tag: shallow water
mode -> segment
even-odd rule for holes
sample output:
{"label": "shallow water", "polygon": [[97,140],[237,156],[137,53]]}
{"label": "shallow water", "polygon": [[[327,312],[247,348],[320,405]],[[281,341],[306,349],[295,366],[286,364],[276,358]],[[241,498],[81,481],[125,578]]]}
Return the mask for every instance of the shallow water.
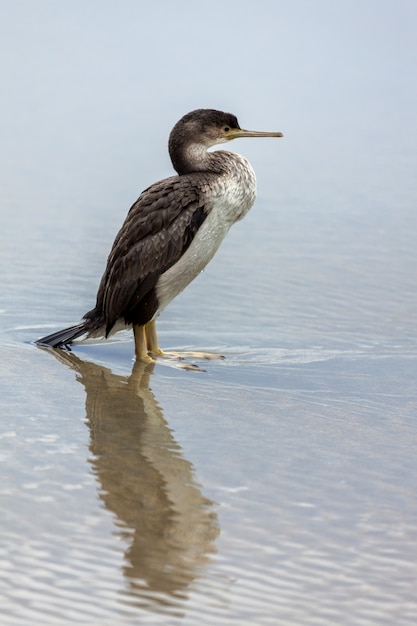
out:
{"label": "shallow water", "polygon": [[[1,403],[0,454],[0,587],[2,626],[152,624],[414,625],[417,619],[417,474],[415,456],[417,441],[417,289],[414,81],[400,80],[411,67],[415,43],[408,21],[379,2],[377,27],[372,13],[320,15],[320,1],[305,25],[294,8],[278,16],[300,39],[312,37],[304,55],[290,55],[291,38],[283,27],[277,40],[271,7],[271,42],[256,52],[265,63],[250,69],[253,52],[240,48],[258,91],[248,89],[224,67],[213,69],[210,54],[199,56],[206,72],[166,102],[164,84],[158,83],[159,57],[150,55],[145,71],[159,103],[146,101],[129,79],[136,70],[138,39],[124,37],[158,14],[123,13],[107,7],[99,17],[80,7],[73,15],[44,4],[39,35],[8,8],[6,50],[17,63],[9,75],[4,104],[10,123],[0,150],[2,168],[0,344]],[[168,359],[146,367],[133,365],[131,335],[123,332],[110,341],[79,344],[71,353],[36,348],[34,339],[77,321],[92,304],[108,250],[132,200],[149,183],[171,173],[165,150],[166,135],[177,116],[207,100],[207,80],[218,104],[230,109],[241,101],[241,125],[284,131],[284,140],[233,143],[232,147],[251,159],[259,178],[258,202],[244,221],[234,227],[208,269],[160,316],[159,337],[164,349],[215,351],[226,358],[200,363],[205,372],[186,371]],[[269,68],[279,74],[280,113],[272,112],[278,92],[264,93]],[[171,71],[187,43],[163,32],[174,43]],[[208,16],[207,29],[219,28],[237,44],[239,36]],[[259,15],[252,8],[240,23],[245,32]],[[12,25],[28,46],[16,48]],[[307,80],[305,99],[300,98],[299,76]],[[185,29],[181,16],[171,14],[172,24]],[[241,58],[227,40],[228,58]],[[264,46],[269,40],[260,29],[256,41]],[[200,25],[198,11],[183,18]],[[333,58],[339,71],[328,76]],[[396,128],[392,134],[378,133],[381,128]],[[108,45],[109,32],[120,47]]]}

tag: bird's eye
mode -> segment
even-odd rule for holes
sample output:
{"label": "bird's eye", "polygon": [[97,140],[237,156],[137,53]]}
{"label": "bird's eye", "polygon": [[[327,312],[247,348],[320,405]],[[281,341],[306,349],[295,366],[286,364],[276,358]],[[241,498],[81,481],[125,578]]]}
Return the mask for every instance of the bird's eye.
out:
{"label": "bird's eye", "polygon": [[230,131],[230,127],[228,126],[226,126],[223,128],[224,132],[228,132]]}

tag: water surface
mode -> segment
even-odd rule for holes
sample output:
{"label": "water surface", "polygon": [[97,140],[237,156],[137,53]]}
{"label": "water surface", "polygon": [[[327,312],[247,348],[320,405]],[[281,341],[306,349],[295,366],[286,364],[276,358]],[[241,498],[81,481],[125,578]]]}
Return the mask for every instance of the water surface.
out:
{"label": "water surface", "polygon": [[[223,21],[198,9],[140,8],[128,2],[116,10],[109,2],[64,8],[44,2],[36,12],[27,3],[24,21],[11,2],[4,7],[2,47],[6,70],[3,106],[8,123],[0,151],[2,186],[0,244],[1,461],[0,588],[4,626],[87,624],[158,624],[413,625],[417,618],[417,515],[415,450],[417,443],[416,141],[414,63],[416,14],[412,4],[371,3],[357,11],[299,2],[290,9],[275,3],[230,16],[222,5]],[[71,354],[41,350],[32,344],[37,337],[77,321],[92,305],[110,245],[131,203],[143,188],[171,172],[166,150],[167,133],[178,117],[195,106],[215,106],[237,112],[242,126],[285,132],[284,140],[234,142],[231,147],[251,159],[259,179],[258,203],[244,221],[233,228],[211,265],[166,311],[159,321],[160,345],[169,350],[205,349],[224,354],[226,360],[203,362],[204,372],[188,372],[167,361],[151,366],[134,365],[132,340],[127,332],[108,342],[78,345]],[[238,19],[239,28],[231,28],[227,17]]]}

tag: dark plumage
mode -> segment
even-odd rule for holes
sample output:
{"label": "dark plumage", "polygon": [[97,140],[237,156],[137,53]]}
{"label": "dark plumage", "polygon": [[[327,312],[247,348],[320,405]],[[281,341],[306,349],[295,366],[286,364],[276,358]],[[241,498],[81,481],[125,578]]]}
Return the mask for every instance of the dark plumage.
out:
{"label": "dark plumage", "polygon": [[231,225],[246,214],[255,199],[256,185],[254,173],[249,163],[239,155],[225,151],[207,152],[207,147],[239,137],[262,136],[282,136],[282,133],[265,133],[241,130],[235,116],[211,109],[200,109],[187,114],[174,126],[169,139],[169,151],[173,165],[179,174],[156,183],[144,191],[131,208],[113,244],[99,288],[95,307],[84,316],[83,321],[72,327],[56,332],[36,341],[40,346],[65,347],[81,336],[106,336],[124,326],[133,326],[137,359],[149,360],[148,354],[162,354],[157,341],[155,320],[164,307],[189,284],[211,259]]}

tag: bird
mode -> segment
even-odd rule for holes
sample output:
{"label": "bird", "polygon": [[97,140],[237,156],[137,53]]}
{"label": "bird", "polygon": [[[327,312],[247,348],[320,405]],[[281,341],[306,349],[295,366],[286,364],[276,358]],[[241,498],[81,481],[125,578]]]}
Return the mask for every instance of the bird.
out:
{"label": "bird", "polygon": [[168,150],[176,174],[153,184],[143,191],[131,208],[112,246],[98,290],[95,307],[86,313],[79,323],[36,340],[38,346],[69,349],[74,340],[92,337],[108,337],[120,329],[133,328],[136,360],[147,362],[165,354],[159,346],[156,325],[156,320],[165,307],[196,278],[213,257],[231,226],[246,215],[256,199],[256,176],[248,160],[239,154],[224,150],[207,151],[213,146],[239,138],[284,137],[282,132],[249,131],[241,128],[235,115],[214,109],[197,109],[186,114],[175,124],[169,136]]}

